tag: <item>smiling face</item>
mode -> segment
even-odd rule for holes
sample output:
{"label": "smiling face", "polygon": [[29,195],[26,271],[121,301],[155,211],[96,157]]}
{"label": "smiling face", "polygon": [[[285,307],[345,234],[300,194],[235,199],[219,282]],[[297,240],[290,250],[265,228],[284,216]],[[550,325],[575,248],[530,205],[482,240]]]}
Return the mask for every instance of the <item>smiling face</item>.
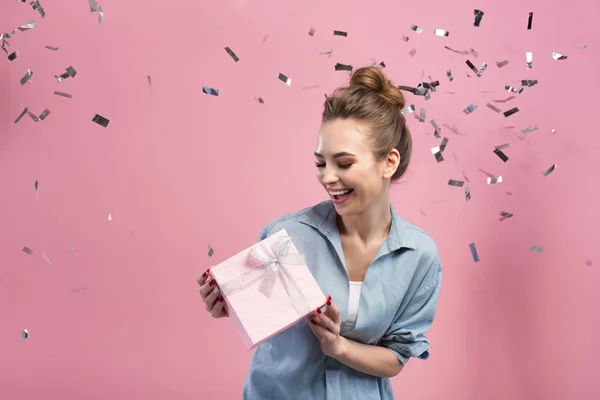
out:
{"label": "smiling face", "polygon": [[398,167],[399,159],[399,153],[394,148],[387,157],[380,161],[375,159],[367,132],[366,126],[350,119],[336,119],[322,124],[318,137],[317,148],[315,152],[318,179],[331,197],[339,215],[347,215],[363,212],[374,204],[389,201],[389,194],[390,178]]}

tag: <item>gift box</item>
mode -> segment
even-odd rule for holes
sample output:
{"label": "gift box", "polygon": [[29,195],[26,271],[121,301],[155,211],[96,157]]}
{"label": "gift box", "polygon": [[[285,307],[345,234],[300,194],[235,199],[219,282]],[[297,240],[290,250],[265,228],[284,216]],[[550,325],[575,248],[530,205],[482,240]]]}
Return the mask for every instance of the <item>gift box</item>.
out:
{"label": "gift box", "polygon": [[303,255],[299,253],[285,229],[283,229],[210,269],[210,273],[226,302],[228,313],[238,330],[246,346],[250,350],[304,319],[318,307],[323,306],[326,302],[325,296],[306,265]]}

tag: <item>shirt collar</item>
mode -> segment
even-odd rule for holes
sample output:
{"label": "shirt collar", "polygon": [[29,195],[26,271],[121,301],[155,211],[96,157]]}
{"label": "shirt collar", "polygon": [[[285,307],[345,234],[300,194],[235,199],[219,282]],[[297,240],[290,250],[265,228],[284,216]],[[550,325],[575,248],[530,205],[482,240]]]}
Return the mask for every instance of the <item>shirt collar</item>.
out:
{"label": "shirt collar", "polygon": [[[333,234],[338,235],[336,223],[336,212],[332,200],[327,200],[312,207],[304,214],[300,217],[299,221],[313,227],[318,230],[324,235],[330,239]],[[390,203],[390,208],[392,215],[392,223],[388,237],[386,241],[390,253],[402,248],[416,249],[416,245],[414,237],[409,229],[409,224],[396,213],[394,208]]]}

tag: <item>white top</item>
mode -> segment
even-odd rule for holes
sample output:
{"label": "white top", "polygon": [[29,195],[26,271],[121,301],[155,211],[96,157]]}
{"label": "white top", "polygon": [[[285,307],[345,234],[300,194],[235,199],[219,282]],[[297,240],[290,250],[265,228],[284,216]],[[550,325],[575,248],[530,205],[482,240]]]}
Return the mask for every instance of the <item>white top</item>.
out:
{"label": "white top", "polygon": [[349,292],[349,296],[347,316],[346,320],[343,324],[343,330],[353,330],[356,324],[359,305],[361,290],[362,286],[362,282],[350,281]]}

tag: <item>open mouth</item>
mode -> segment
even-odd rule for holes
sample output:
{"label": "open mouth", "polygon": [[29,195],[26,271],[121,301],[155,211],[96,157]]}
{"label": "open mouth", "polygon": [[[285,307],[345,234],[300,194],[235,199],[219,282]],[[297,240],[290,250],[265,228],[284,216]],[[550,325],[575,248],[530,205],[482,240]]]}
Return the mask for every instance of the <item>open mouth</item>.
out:
{"label": "open mouth", "polygon": [[340,200],[345,198],[349,196],[353,191],[353,189],[348,189],[346,190],[330,192],[330,194],[334,200]]}

